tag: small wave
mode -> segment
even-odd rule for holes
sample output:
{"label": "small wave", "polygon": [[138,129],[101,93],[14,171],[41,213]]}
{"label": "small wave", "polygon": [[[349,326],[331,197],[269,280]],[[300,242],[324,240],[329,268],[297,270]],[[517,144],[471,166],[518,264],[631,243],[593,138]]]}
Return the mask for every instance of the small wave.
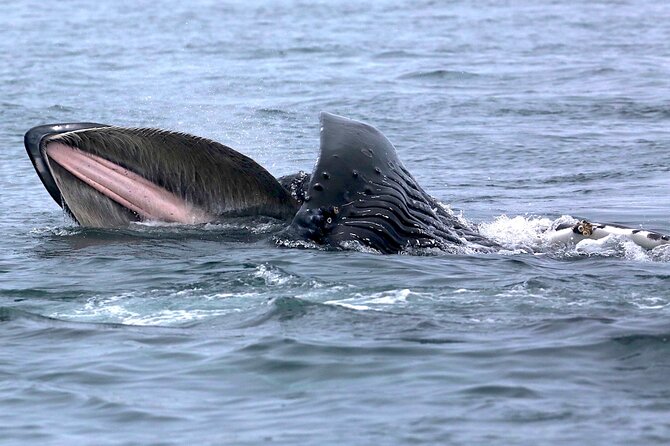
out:
{"label": "small wave", "polygon": [[497,114],[504,116],[520,116],[524,117],[535,116],[548,116],[559,115],[573,118],[577,116],[612,118],[618,118],[630,120],[640,119],[661,120],[670,118],[670,107],[664,104],[645,104],[626,99],[614,99],[614,100],[602,102],[592,105],[579,101],[555,104],[549,106],[542,104],[526,104],[515,107],[506,106],[497,110]]}
{"label": "small wave", "polygon": [[51,318],[20,309],[8,307],[0,307],[0,323],[7,322],[19,319],[36,320],[53,320]]}
{"label": "small wave", "polygon": [[308,314],[309,312],[318,308],[329,308],[320,303],[297,297],[282,296],[268,300],[267,303],[270,309],[242,323],[239,327],[244,328],[256,327],[264,324],[272,320],[284,321],[299,318]]}
{"label": "small wave", "polygon": [[[123,318],[121,323],[125,325],[148,326],[160,326],[179,325],[219,316],[230,314],[231,310],[193,310],[181,309],[173,310],[165,309],[153,314],[148,315],[134,314],[127,315]],[[232,312],[238,312],[238,310]]]}
{"label": "small wave", "polygon": [[459,80],[474,79],[481,76],[478,74],[465,71],[438,69],[435,70],[427,71],[416,71],[400,75],[397,79],[406,80]]}
{"label": "small wave", "polygon": [[337,287],[322,290],[323,284],[315,279],[304,279],[271,264],[264,263],[259,265],[246,265],[243,270],[233,272],[230,276],[218,277],[212,281],[199,282],[175,289],[152,289],[140,291],[130,291],[112,295],[101,295],[85,296],[60,302],[50,309],[48,316],[61,320],[68,321],[147,326],[187,326],[202,321],[208,321],[235,315],[261,306],[265,312],[262,303],[267,302],[273,307],[269,315],[260,316],[263,321],[278,311],[281,318],[294,313],[289,309],[287,314],[282,308],[286,307],[293,308],[295,304],[282,301],[277,295],[302,291],[306,298],[296,297],[302,306],[315,294],[320,297],[324,293],[337,292]]}
{"label": "small wave", "polygon": [[289,112],[281,109],[273,108],[260,108],[255,111],[258,115],[270,117],[285,117],[291,115]]}
{"label": "small wave", "polygon": [[537,398],[539,397],[538,393],[527,387],[519,386],[495,385],[481,385],[467,388],[460,392],[464,394],[486,397],[507,398]]}
{"label": "small wave", "polygon": [[498,114],[503,115],[515,115],[525,117],[538,116],[567,114],[566,111],[560,108],[553,109],[541,108],[538,107],[534,108],[529,107],[515,108],[504,107],[498,110]]}
{"label": "small wave", "polygon": [[357,293],[352,297],[341,299],[328,300],[323,304],[339,306],[350,309],[360,311],[388,309],[389,306],[403,306],[408,303],[408,299],[413,297],[422,298],[429,296],[422,293],[413,292],[409,289],[399,289],[397,290],[391,290],[368,294]]}
{"label": "small wave", "polygon": [[632,305],[642,310],[659,310],[670,306],[670,299],[666,297],[662,298],[660,297],[647,296],[643,297],[637,297],[637,299],[631,301]]}
{"label": "small wave", "polygon": [[612,116],[630,119],[666,119],[670,117],[670,108],[666,105],[646,104],[637,102],[631,99],[625,98],[621,98],[602,103],[594,104],[591,108],[591,114],[598,116]]}
{"label": "small wave", "polygon": [[60,104],[55,104],[48,107],[47,110],[52,111],[54,111],[60,113],[75,112],[76,110],[70,107]]}
{"label": "small wave", "polygon": [[83,302],[67,302],[60,306],[64,308],[53,311],[48,317],[66,321],[102,323],[112,323],[125,325],[152,326],[174,326],[234,313],[241,312],[240,308],[235,305],[220,305],[215,302],[233,298],[244,298],[255,297],[258,293],[231,293],[221,292],[207,293],[198,288],[168,291],[158,290],[151,290],[147,292],[137,292],[133,291],[111,296],[93,296],[88,298]]}
{"label": "small wave", "polygon": [[639,348],[643,345],[659,345],[665,347],[670,346],[670,333],[663,333],[659,334],[632,334],[614,337],[612,341],[619,344],[628,345],[636,344]]}
{"label": "small wave", "polygon": [[297,47],[292,47],[285,50],[286,53],[305,54],[314,54],[323,53],[331,49],[327,46],[295,46]]}
{"label": "small wave", "polygon": [[582,186],[588,184],[599,181],[606,180],[616,181],[625,179],[628,174],[621,172],[597,172],[579,173],[563,175],[564,174],[552,176],[542,180],[542,184],[547,185],[562,185],[573,184]]}
{"label": "small wave", "polygon": [[572,317],[565,317],[546,319],[535,322],[529,327],[534,333],[539,334],[562,333],[565,338],[565,333],[571,333],[571,336],[579,338],[584,336],[588,333],[597,331],[601,326],[614,324],[616,320],[611,318],[603,317],[574,316]]}
{"label": "small wave", "polygon": [[458,223],[464,227],[469,228],[475,231],[476,228],[470,221],[466,219],[462,210],[457,212],[453,210],[450,204],[446,203],[438,202],[438,206],[444,211],[452,217],[458,221]]}
{"label": "small wave", "polygon": [[460,339],[449,338],[439,337],[399,337],[398,340],[405,342],[416,343],[424,345],[435,345],[456,344],[466,342]]}
{"label": "small wave", "polygon": [[85,231],[82,227],[76,226],[72,226],[70,227],[47,227],[35,228],[31,229],[29,233],[32,235],[41,236],[49,236],[66,237],[80,234]]}
{"label": "small wave", "polygon": [[179,240],[193,238],[204,240],[211,240],[247,243],[261,241],[285,227],[285,223],[270,217],[236,217],[217,222],[195,225],[189,225],[152,221],[131,223],[128,227],[118,228],[90,228],[72,225],[62,226],[52,226],[33,228],[29,233],[34,236],[48,238],[53,237],[67,239],[85,239],[88,244],[121,241],[125,242],[131,239],[142,239]]}
{"label": "small wave", "polygon": [[270,286],[283,285],[288,284],[295,276],[286,273],[278,268],[268,265],[264,264],[258,266],[252,276],[263,280],[266,286]]}
{"label": "small wave", "polygon": [[412,58],[421,57],[416,53],[411,52],[404,50],[392,50],[388,51],[383,51],[376,54],[372,57],[379,59],[387,59],[408,58]]}

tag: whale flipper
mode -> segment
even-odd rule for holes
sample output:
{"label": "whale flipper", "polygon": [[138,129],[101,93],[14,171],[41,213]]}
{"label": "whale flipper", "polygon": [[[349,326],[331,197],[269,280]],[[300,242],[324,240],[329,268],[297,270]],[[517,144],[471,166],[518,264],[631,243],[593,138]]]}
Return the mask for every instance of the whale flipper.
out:
{"label": "whale flipper", "polygon": [[113,127],[90,123],[41,126],[31,129],[24,138],[26,148],[39,176],[55,201],[62,206],[83,226],[108,227],[122,226],[137,220],[157,220],[190,224],[217,220],[226,216],[264,215],[289,220],[294,214],[298,204],[272,175],[251,159],[217,142],[187,134],[153,129]]}
{"label": "whale flipper", "polygon": [[351,241],[384,253],[395,253],[414,247],[435,247],[446,249],[463,244],[467,241],[485,241],[474,229],[465,226],[422,189],[400,161],[394,147],[384,135],[372,126],[328,113],[321,113],[320,155],[310,180],[303,203],[288,229],[279,235],[277,239],[280,244],[285,240],[307,240],[321,245],[344,247]]}

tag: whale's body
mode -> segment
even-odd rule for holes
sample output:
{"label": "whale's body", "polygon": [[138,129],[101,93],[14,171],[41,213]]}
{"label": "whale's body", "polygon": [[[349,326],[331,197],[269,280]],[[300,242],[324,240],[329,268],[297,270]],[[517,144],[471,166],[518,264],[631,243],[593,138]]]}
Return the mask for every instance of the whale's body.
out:
{"label": "whale's body", "polygon": [[[301,173],[276,179],[253,160],[220,143],[187,134],[154,129],[125,128],[93,123],[52,124],[35,127],[26,133],[24,140],[29,156],[45,187],[55,201],[81,225],[92,227],[119,227],[138,221],[152,220],[185,224],[198,224],[223,220],[227,218],[262,215],[286,221],[287,227],[275,237],[281,245],[296,241],[336,248],[365,247],[384,253],[396,253],[414,249],[435,248],[449,252],[463,246],[485,251],[496,248],[496,243],[480,235],[476,227],[456,217],[422,189],[399,159],[393,144],[379,131],[370,125],[327,113],[321,113],[320,153],[312,175]],[[583,232],[583,223],[579,230],[575,227],[557,228],[552,240],[563,243],[582,237],[600,238],[612,232],[629,235],[637,243],[649,248],[670,242],[667,236],[652,232],[595,224],[596,230]]]}

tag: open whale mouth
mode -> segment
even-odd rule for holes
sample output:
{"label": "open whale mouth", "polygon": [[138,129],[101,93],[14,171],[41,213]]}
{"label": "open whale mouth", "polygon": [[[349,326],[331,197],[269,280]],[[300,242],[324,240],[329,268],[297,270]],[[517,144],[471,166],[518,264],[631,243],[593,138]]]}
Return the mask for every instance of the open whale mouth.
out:
{"label": "open whale mouth", "polygon": [[292,216],[295,211],[295,203],[272,176],[250,159],[222,145],[204,139],[178,133],[144,129],[125,129],[92,123],[50,125],[33,128],[25,135],[25,144],[30,158],[45,187],[55,201],[81,225],[95,227],[120,227],[135,221],[155,221],[183,224],[197,224],[215,221],[224,215],[254,215],[260,211],[271,216]]}
{"label": "open whale mouth", "polygon": [[[67,172],[96,191],[137,215],[140,219],[187,224],[197,224],[211,221],[215,218],[203,210],[188,203],[183,199],[137,174],[103,158],[71,147],[60,143],[51,143],[44,148],[50,166],[55,163]],[[62,175],[56,175],[56,184],[62,184],[66,181]],[[67,189],[62,185],[61,190]]]}
{"label": "open whale mouth", "polygon": [[68,132],[110,127],[92,123],[62,124],[32,129],[25,137],[26,147],[36,169],[45,186],[55,200],[61,204],[67,212],[81,224],[88,226],[122,226],[132,221],[159,221],[171,223],[196,224],[208,222],[215,219],[212,215],[132,171],[95,154],[89,153],[57,141],[50,141],[50,137]]}

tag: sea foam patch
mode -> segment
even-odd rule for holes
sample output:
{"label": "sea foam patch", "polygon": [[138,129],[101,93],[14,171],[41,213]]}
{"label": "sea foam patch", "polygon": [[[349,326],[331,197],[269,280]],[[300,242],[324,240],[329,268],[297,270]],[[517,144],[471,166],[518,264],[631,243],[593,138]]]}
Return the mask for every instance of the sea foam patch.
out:
{"label": "sea foam patch", "polygon": [[651,246],[646,239],[641,242],[641,238],[646,237],[650,234],[654,237],[656,233],[639,229],[629,228],[613,225],[606,225],[579,220],[569,215],[564,215],[554,220],[545,217],[500,215],[490,222],[484,222],[479,225],[480,233],[501,245],[500,254],[518,254],[527,253],[537,255],[550,255],[560,258],[569,258],[577,256],[591,256],[618,257],[634,261],[659,261],[664,262],[670,260],[670,245],[661,238],[658,246]]}
{"label": "sea foam patch", "polygon": [[409,289],[405,288],[403,289],[391,290],[369,294],[359,293],[355,293],[352,297],[341,299],[337,299],[329,300],[323,303],[330,305],[334,305],[357,310],[377,310],[388,309],[388,307],[401,306],[407,305],[412,298],[424,298],[429,296],[424,293],[413,292]]}
{"label": "sea foam patch", "polygon": [[71,301],[65,302],[55,311],[47,316],[54,318],[71,321],[99,323],[115,323],[127,325],[156,326],[172,326],[234,313],[242,311],[240,303],[245,299],[257,297],[258,293],[250,292],[244,293],[208,292],[196,287],[191,289],[175,290],[169,291],[156,289],[145,292],[127,292],[111,296],[92,296],[83,301]]}

